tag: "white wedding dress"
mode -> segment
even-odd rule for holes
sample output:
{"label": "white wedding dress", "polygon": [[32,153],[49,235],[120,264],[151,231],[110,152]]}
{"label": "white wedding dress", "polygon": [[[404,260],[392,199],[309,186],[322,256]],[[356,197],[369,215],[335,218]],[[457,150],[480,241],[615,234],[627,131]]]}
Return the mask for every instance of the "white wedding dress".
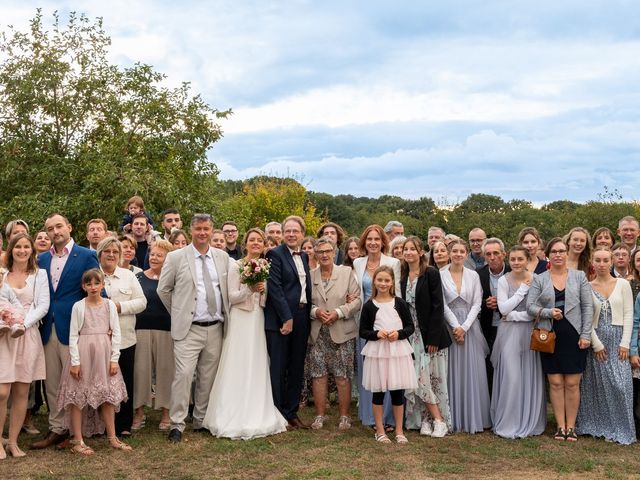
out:
{"label": "white wedding dress", "polygon": [[237,263],[233,262],[228,274],[228,283],[230,311],[225,339],[217,372],[203,424],[214,436],[235,439],[249,440],[286,431],[287,422],[274,405],[271,386],[264,326],[264,316],[263,309],[260,305],[260,294],[251,292],[247,286],[240,283],[239,268]]}

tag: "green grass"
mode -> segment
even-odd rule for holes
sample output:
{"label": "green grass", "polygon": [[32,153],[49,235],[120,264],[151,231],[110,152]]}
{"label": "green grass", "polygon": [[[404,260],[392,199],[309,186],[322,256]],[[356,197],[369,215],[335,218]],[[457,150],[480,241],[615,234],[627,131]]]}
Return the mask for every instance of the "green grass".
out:
{"label": "green grass", "polygon": [[[554,441],[551,437],[552,423],[544,436],[515,440],[501,439],[488,432],[476,435],[457,434],[441,439],[420,436],[415,432],[408,432],[409,444],[404,446],[374,443],[372,430],[355,424],[351,430],[343,432],[337,430],[337,412],[331,408],[329,420],[321,431],[296,431],[246,442],[217,439],[208,434],[196,433],[186,430],[182,444],[170,445],[165,434],[156,429],[159,418],[157,412],[147,411],[147,426],[128,441],[136,449],[130,453],[114,451],[108,448],[105,437],[86,440],[97,451],[94,456],[87,458],[55,450],[29,451],[26,458],[0,460],[0,479],[56,479],[61,478],[109,480],[114,479],[175,479],[192,480],[204,478],[245,479],[344,479],[399,478],[403,480],[437,478],[473,479],[568,478],[608,478],[615,479],[640,478],[640,445],[622,446],[582,436],[576,444]],[[46,417],[40,415],[35,418],[39,428],[46,429]],[[302,417],[311,420],[314,410],[307,408],[301,412]],[[33,439],[21,435],[20,444],[24,449]]]}

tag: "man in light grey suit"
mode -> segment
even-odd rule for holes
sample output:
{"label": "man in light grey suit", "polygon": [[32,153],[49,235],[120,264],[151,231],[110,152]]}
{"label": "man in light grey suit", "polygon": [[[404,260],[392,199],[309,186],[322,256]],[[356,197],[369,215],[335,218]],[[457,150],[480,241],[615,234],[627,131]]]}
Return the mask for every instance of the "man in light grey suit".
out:
{"label": "man in light grey suit", "polygon": [[160,276],[157,291],[161,300],[171,315],[171,334],[174,341],[175,373],[171,391],[170,415],[171,425],[169,440],[175,444],[181,441],[189,404],[190,389],[195,370],[196,384],[194,396],[193,425],[194,431],[202,430],[202,425],[216,373],[222,347],[224,322],[228,315],[227,273],[229,266],[229,257],[224,251],[209,247],[214,225],[208,214],[197,214],[192,217],[190,229],[193,244],[168,254]]}

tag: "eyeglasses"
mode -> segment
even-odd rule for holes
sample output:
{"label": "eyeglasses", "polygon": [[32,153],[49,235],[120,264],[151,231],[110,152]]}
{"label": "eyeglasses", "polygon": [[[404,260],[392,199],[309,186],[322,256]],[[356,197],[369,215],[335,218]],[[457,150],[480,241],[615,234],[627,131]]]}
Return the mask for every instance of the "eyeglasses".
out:
{"label": "eyeglasses", "polygon": [[223,230],[223,233],[226,235],[233,234],[231,233],[236,233],[239,231],[236,229],[232,229],[234,230]]}
{"label": "eyeglasses", "polygon": [[559,255],[567,253],[567,250],[565,249],[561,249],[559,250],[552,250],[549,252],[551,256],[552,255]]}
{"label": "eyeglasses", "polygon": [[335,252],[332,250],[323,250],[321,251],[315,251],[316,255],[320,256],[333,254]]}

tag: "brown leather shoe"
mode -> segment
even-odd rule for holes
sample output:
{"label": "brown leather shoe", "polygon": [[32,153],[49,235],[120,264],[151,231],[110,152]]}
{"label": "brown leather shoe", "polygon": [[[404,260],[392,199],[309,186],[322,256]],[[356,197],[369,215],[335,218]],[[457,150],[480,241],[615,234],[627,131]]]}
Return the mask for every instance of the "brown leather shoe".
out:
{"label": "brown leather shoe", "polygon": [[301,421],[300,418],[296,417],[290,420],[289,419],[289,424],[293,425],[297,428],[302,429],[308,429],[311,427],[310,426]]}
{"label": "brown leather shoe", "polygon": [[290,420],[286,426],[286,430],[289,431],[294,431],[298,429],[299,428],[295,425],[294,425]]}
{"label": "brown leather shoe", "polygon": [[54,432],[50,431],[45,438],[32,444],[30,449],[44,449],[49,447],[53,445],[56,445],[64,441],[68,436],[68,434],[58,434]]}

